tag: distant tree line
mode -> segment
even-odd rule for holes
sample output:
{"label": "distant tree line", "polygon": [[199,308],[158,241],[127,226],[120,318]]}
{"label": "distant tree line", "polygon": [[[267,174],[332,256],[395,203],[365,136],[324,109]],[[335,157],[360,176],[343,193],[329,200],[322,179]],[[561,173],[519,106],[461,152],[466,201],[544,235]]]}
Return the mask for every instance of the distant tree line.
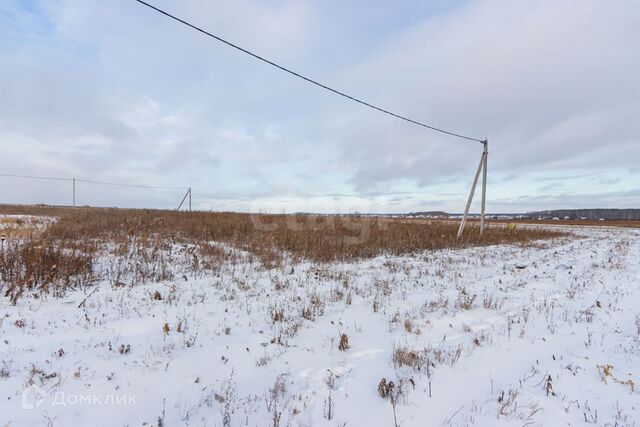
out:
{"label": "distant tree line", "polygon": [[601,219],[610,220],[640,220],[640,209],[561,209],[559,210],[550,210],[531,212],[529,212],[525,215],[532,218],[552,218],[556,217],[562,219],[568,217],[571,219],[580,219],[597,220]]}

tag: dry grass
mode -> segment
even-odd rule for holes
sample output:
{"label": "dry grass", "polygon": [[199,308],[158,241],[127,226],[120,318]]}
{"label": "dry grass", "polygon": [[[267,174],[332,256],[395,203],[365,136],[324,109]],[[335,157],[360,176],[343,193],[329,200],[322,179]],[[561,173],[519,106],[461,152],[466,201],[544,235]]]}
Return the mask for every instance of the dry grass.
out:
{"label": "dry grass", "polygon": [[[0,214],[17,214],[54,217],[58,219],[37,233],[16,234],[9,237],[0,256],[0,285],[13,303],[28,290],[56,294],[68,288],[90,283],[95,279],[92,266],[98,255],[108,254],[115,257],[108,275],[113,284],[120,284],[127,276],[132,284],[168,280],[173,277],[170,269],[172,244],[183,244],[187,249],[189,272],[216,271],[223,262],[229,259],[229,253],[212,243],[242,250],[256,257],[268,268],[279,265],[287,255],[294,261],[307,260],[318,262],[327,262],[369,258],[384,254],[405,255],[431,250],[498,244],[528,244],[532,241],[562,236],[563,232],[540,229],[523,229],[514,233],[503,226],[488,227],[481,238],[477,226],[470,225],[461,240],[456,240],[457,224],[449,222],[418,223],[400,219],[357,216],[281,215],[119,209],[111,208],[75,208],[40,206],[0,206]],[[310,318],[321,312],[321,304],[311,301],[308,307]]]}
{"label": "dry grass", "polygon": [[480,237],[478,227],[471,223],[461,240],[456,240],[457,223],[435,221],[428,224],[404,221],[400,219],[357,216],[284,215],[256,215],[236,213],[189,212],[96,208],[70,208],[23,206],[0,206],[0,213],[9,213],[54,216],[60,219],[47,228],[43,235],[45,240],[83,241],[95,239],[109,241],[132,237],[200,244],[213,241],[226,243],[257,255],[266,262],[273,261],[282,253],[288,253],[295,257],[324,262],[339,260],[369,258],[383,254],[402,255],[428,250],[509,243],[516,244],[525,244],[533,240],[546,239],[561,236],[562,232],[539,229],[533,230],[518,230],[515,234],[500,226],[486,228],[484,237]]}
{"label": "dry grass", "polygon": [[392,358],[395,367],[400,367],[407,366],[415,369],[419,371],[421,369],[425,362],[423,355],[419,352],[411,350],[404,346],[394,347]]}
{"label": "dry grass", "polygon": [[41,234],[41,230],[36,225],[32,218],[14,217],[2,217],[0,220],[0,235],[6,239],[20,239],[31,238]]}
{"label": "dry grass", "polygon": [[57,296],[67,289],[89,284],[94,280],[92,263],[93,259],[91,253],[66,248],[58,242],[45,242],[41,240],[29,239],[21,242],[13,241],[5,246],[0,253],[0,280],[8,285],[4,293],[14,304],[26,291],[33,291],[37,294],[44,293],[52,293]]}

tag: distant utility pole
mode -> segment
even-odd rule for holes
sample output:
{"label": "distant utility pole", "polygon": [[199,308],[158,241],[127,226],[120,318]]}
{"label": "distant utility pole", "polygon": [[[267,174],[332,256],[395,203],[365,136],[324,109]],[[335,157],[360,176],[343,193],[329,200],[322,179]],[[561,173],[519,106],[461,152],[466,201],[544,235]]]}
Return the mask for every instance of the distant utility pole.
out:
{"label": "distant utility pole", "polygon": [[488,142],[486,138],[483,142],[483,150],[476,174],[475,174],[473,182],[467,202],[462,220],[460,224],[457,236],[458,240],[461,237],[465,226],[471,204],[473,199],[479,176],[481,171],[483,172],[482,194],[481,207],[480,230],[480,235],[483,236],[485,221],[485,208],[486,196],[487,174]]}
{"label": "distant utility pole", "polygon": [[77,206],[76,205],[76,181],[75,176],[72,181],[73,183],[73,207]]}
{"label": "distant utility pole", "polygon": [[186,192],[177,209],[179,211],[187,198],[188,196],[188,203],[189,211],[193,210],[192,209],[192,194],[191,187],[188,187]]}

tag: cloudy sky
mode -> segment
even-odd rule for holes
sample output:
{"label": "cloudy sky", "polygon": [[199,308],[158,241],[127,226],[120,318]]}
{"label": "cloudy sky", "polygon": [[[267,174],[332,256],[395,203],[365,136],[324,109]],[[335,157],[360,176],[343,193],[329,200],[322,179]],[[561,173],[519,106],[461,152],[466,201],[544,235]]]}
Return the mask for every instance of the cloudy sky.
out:
{"label": "cloudy sky", "polygon": [[[399,212],[440,209],[461,212],[481,151],[481,144],[437,134],[357,105],[296,79],[172,21],[131,0],[1,0],[0,13],[0,173],[66,177],[160,186],[192,186],[194,208],[248,211]],[[601,1],[547,0],[532,2],[505,0],[452,1],[448,0],[350,0],[236,0],[147,0],[152,3],[244,47],[347,93],[426,123],[490,141],[488,210],[498,212],[571,207],[640,207],[640,4],[637,0]],[[79,204],[174,208],[183,196],[180,190],[125,189],[82,183],[77,188]],[[71,203],[71,183],[0,177],[0,203]]]}

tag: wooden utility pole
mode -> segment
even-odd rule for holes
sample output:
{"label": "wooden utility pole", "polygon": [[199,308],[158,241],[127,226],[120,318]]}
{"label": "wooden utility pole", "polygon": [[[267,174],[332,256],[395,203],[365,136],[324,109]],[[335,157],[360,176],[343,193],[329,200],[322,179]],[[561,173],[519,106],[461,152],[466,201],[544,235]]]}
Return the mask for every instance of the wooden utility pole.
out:
{"label": "wooden utility pole", "polygon": [[471,204],[473,199],[479,176],[481,171],[483,172],[483,182],[481,208],[480,229],[480,233],[482,236],[484,229],[486,193],[487,173],[488,141],[488,140],[483,140],[483,150],[476,174],[475,174],[471,189],[466,205],[462,220],[461,221],[457,235],[458,240],[462,236]]}
{"label": "wooden utility pole", "polygon": [[191,193],[191,187],[188,187],[186,192],[177,209],[179,212],[186,199],[188,198],[189,211],[191,211],[191,204],[192,200]]}
{"label": "wooden utility pole", "polygon": [[73,178],[73,207],[77,206],[76,205],[76,180],[77,179]]}
{"label": "wooden utility pole", "polygon": [[483,166],[483,182],[482,193],[481,208],[480,231],[480,235],[482,236],[484,231],[485,221],[485,210],[486,198],[487,176],[488,150],[488,141],[486,138],[483,143],[484,147],[483,152],[483,157],[484,161]]}

